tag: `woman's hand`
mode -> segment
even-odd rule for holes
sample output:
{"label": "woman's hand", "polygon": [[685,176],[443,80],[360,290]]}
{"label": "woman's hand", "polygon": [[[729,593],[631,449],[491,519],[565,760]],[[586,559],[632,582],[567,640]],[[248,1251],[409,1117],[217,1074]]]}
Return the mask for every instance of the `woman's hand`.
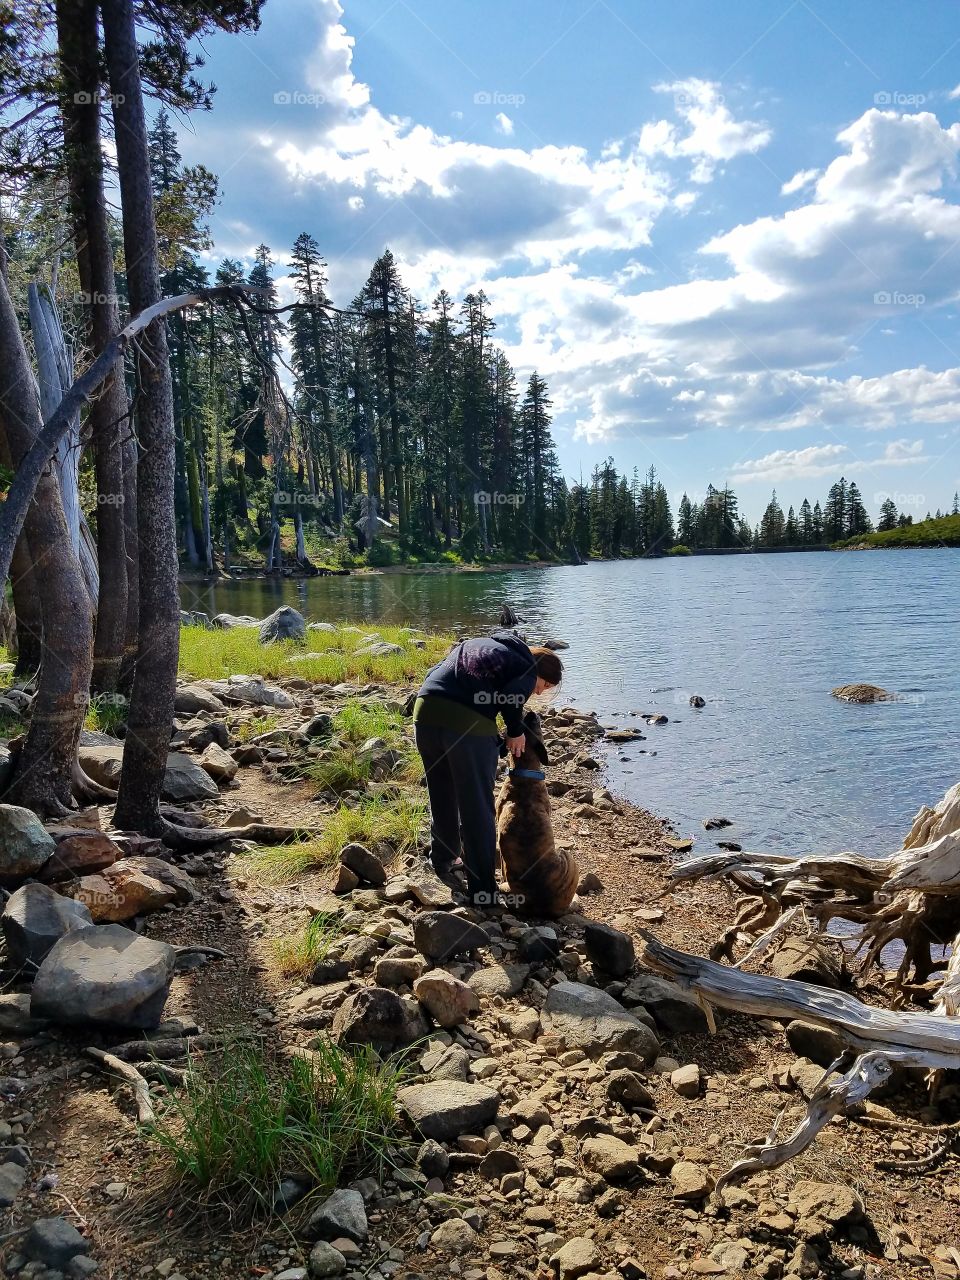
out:
{"label": "woman's hand", "polygon": [[506,736],[506,745],[508,750],[515,758],[519,758],[524,752],[526,746],[525,733],[515,737]]}

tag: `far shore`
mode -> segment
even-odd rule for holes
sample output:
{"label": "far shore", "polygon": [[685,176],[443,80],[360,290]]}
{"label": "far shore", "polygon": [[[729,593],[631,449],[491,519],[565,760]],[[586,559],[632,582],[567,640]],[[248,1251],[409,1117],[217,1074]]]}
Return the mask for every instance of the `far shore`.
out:
{"label": "far shore", "polygon": [[431,562],[382,566],[362,566],[334,570],[320,565],[316,574],[294,568],[276,573],[253,567],[238,566],[230,571],[216,570],[211,573],[194,569],[180,569],[179,580],[185,583],[215,583],[273,581],[310,581],[316,578],[335,577],[365,578],[374,576],[483,574],[564,567],[581,567],[593,564],[617,563],[635,560],[655,560],[752,555],[777,555],[790,553],[847,552],[856,551],[957,549],[943,542],[900,544],[884,544],[860,542],[853,545],[828,545],[763,548],[743,547],[719,548],[701,548],[691,551],[688,555],[603,558],[593,557],[579,562],[547,560],[513,562],[463,563],[455,564]]}

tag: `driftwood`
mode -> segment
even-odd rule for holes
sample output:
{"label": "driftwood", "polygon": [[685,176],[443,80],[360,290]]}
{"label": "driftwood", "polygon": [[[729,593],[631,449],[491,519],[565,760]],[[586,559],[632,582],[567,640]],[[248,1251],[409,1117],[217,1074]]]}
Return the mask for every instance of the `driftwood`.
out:
{"label": "driftwood", "polygon": [[[763,1017],[800,1018],[835,1031],[850,1049],[825,1071],[810,1098],[805,1115],[786,1140],[776,1140],[783,1111],[765,1140],[748,1145],[745,1153],[717,1182],[716,1192],[758,1171],[778,1167],[806,1149],[830,1120],[862,1102],[872,1090],[890,1079],[895,1066],[940,1070],[960,1068],[960,1022],[935,1013],[884,1010],[868,1006],[852,996],[802,982],[749,973],[665,946],[649,933],[644,933],[644,962],[655,971],[668,975],[693,993],[704,1007],[714,1006]],[[851,1050],[858,1054],[855,1060],[842,1076],[835,1073]],[[955,1139],[952,1134],[936,1153],[930,1168]]]}
{"label": "driftwood", "polygon": [[[822,931],[837,917],[859,926],[855,950],[862,952],[861,977],[880,963],[884,950],[893,943],[903,944],[895,984],[904,988],[912,972],[914,983],[923,984],[942,963],[934,963],[931,946],[951,944],[960,926],[960,786],[956,784],[934,808],[923,807],[916,816],[902,848],[877,859],[853,852],[788,855],[753,852],[714,853],[686,860],[673,869],[672,880],[723,879],[747,895],[738,910],[737,919],[710,948],[710,958],[734,961],[737,944],[751,945],[759,934],[777,926],[783,912],[800,903]],[[954,1010],[960,993],[960,974],[952,974]]]}
{"label": "driftwood", "polygon": [[786,1112],[781,1111],[766,1139],[762,1143],[748,1144],[744,1156],[736,1162],[717,1181],[715,1191],[718,1196],[724,1186],[735,1184],[754,1173],[778,1167],[801,1153],[813,1142],[818,1134],[835,1116],[843,1114],[851,1107],[863,1101],[872,1090],[890,1079],[894,1069],[887,1055],[879,1052],[869,1052],[859,1056],[843,1076],[834,1075],[834,1068],[839,1065],[840,1060],[827,1069],[810,1097],[807,1112],[788,1138],[780,1142],[776,1141],[780,1122]]}
{"label": "driftwood", "polygon": [[835,1030],[849,1047],[860,1053],[879,1051],[896,1057],[903,1065],[921,1068],[960,1069],[960,1020],[946,1019],[933,1013],[894,1011],[869,1006],[849,994],[802,982],[746,972],[668,947],[644,931],[644,961],[651,969],[668,975],[710,1005],[763,1017],[801,1019]]}

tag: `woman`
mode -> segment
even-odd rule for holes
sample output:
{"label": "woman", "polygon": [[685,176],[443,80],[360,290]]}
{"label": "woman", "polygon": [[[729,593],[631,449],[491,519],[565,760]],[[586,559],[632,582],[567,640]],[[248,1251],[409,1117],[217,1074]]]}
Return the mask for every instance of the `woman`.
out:
{"label": "woman", "polygon": [[414,706],[415,741],[424,764],[431,812],[431,862],[439,874],[446,877],[463,850],[469,899],[474,906],[492,906],[496,903],[494,788],[500,741],[496,720],[498,712],[504,720],[507,751],[519,758],[526,746],[521,722],[528,697],[560,684],[563,672],[561,660],[548,648],[528,646],[512,631],[495,631],[491,636],[465,640],[454,647],[444,660],[428,672]]}

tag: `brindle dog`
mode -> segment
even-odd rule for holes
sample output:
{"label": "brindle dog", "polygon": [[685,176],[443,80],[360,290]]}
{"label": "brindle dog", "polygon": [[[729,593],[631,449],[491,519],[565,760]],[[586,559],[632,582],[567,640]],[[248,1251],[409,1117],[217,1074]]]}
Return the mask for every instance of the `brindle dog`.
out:
{"label": "brindle dog", "polygon": [[505,868],[510,891],[520,899],[519,906],[524,913],[555,918],[567,911],[575,894],[580,870],[571,854],[556,848],[550,813],[550,802],[545,780],[528,776],[529,772],[542,773],[541,765],[550,764],[542,737],[539,716],[528,710],[522,719],[526,742],[525,751],[506,775],[497,798],[496,811],[499,852]]}

